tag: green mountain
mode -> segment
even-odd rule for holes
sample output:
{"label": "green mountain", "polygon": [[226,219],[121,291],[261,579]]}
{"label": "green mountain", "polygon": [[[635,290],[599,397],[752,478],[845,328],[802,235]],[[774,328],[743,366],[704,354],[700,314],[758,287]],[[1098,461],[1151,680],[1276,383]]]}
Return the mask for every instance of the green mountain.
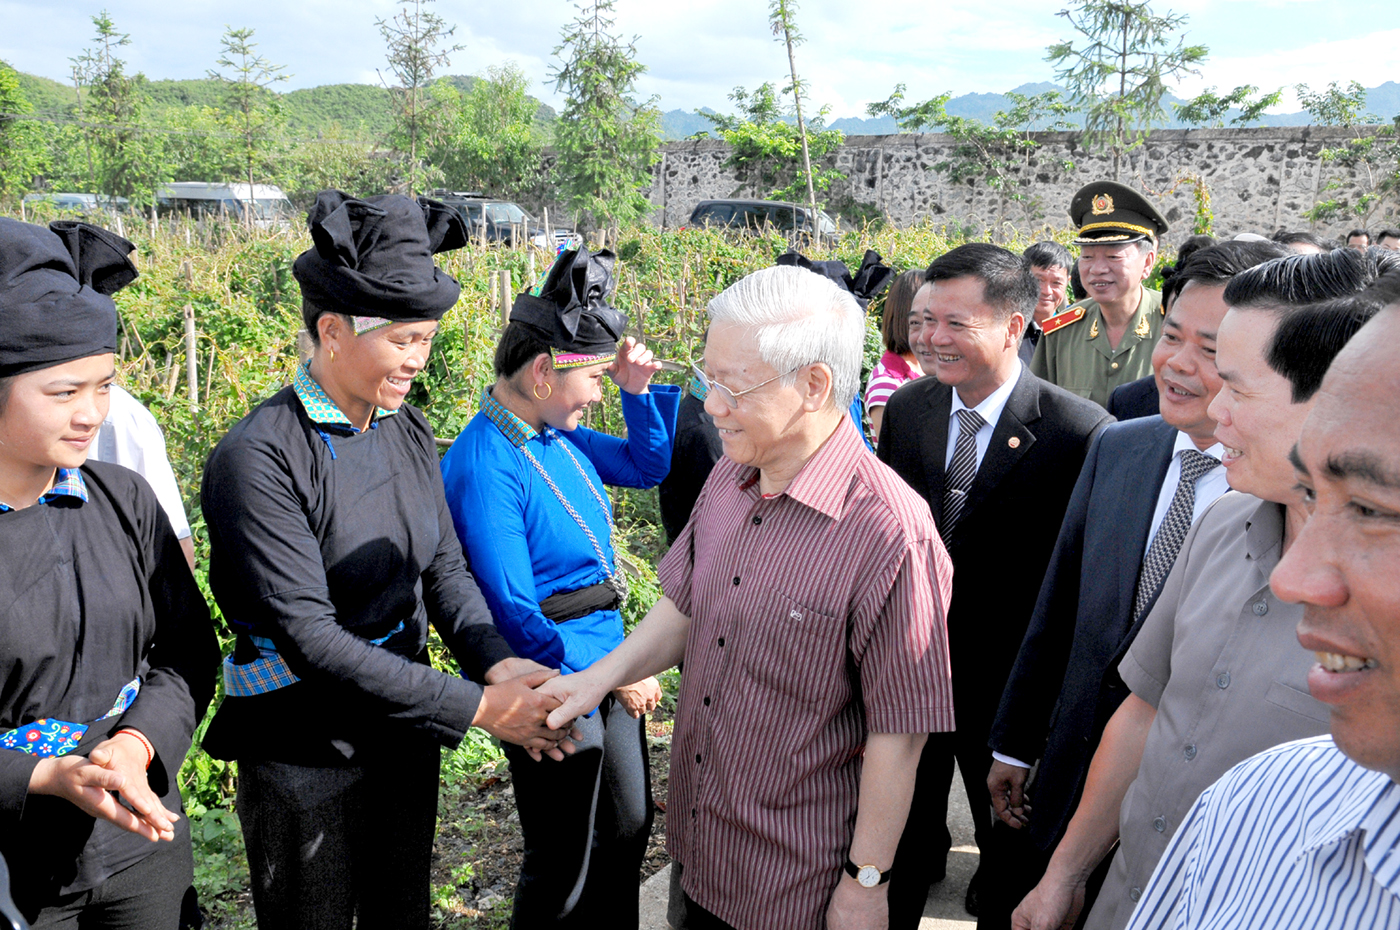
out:
{"label": "green mountain", "polygon": [[[392,124],[390,94],[383,86],[346,83],[294,90],[277,94],[288,119],[289,128],[296,134],[313,135],[334,131],[372,137],[386,135]],[[223,89],[218,79],[199,79],[150,81],[145,85],[155,112],[177,107],[219,107],[223,100]],[[73,87],[44,77],[18,72],[21,89],[38,115],[61,118],[69,116],[77,98]],[[547,126],[558,116],[550,106],[537,101],[536,123]],[[461,74],[443,78],[465,94],[477,78]]]}

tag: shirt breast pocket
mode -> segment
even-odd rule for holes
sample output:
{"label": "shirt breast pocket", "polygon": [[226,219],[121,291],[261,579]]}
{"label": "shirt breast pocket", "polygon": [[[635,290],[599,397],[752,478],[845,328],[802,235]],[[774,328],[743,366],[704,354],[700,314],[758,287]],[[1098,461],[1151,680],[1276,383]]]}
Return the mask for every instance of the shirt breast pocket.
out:
{"label": "shirt breast pocket", "polygon": [[834,684],[845,667],[845,623],[843,618],[812,609],[783,592],[775,590],[764,597],[744,623],[739,660],[747,674],[761,686],[804,703],[813,704],[831,700],[835,695]]}

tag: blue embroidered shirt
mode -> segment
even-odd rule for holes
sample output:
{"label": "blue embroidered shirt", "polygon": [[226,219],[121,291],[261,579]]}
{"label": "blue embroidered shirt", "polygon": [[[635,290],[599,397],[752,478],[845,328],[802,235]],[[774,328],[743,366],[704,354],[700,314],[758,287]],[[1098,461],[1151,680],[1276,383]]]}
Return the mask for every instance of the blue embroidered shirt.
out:
{"label": "blue embroidered shirt", "polygon": [[[645,395],[620,394],[628,436],[625,440],[582,427],[566,432],[549,428],[537,433],[487,393],[481,409],[456,440],[442,462],[447,498],[458,536],[500,631],[517,654],[568,673],[583,670],[623,641],[621,613],[606,609],[562,624],[545,618],[538,605],[553,594],[581,589],[606,580],[607,575],[585,534],[520,450],[528,448],[592,532],[612,567],[614,561],[607,518],[585,481],[607,502],[605,485],[642,488],[656,486],[668,473],[681,390],[675,386],[653,385]],[[586,475],[581,474],[563,446],[566,442]]]}

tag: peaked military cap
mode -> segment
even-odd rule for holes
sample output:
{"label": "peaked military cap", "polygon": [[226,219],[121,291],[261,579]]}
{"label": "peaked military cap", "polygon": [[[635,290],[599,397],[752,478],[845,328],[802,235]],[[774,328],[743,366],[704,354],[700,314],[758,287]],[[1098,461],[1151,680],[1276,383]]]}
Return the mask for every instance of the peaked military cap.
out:
{"label": "peaked military cap", "polygon": [[1085,186],[1078,191],[1070,203],[1070,217],[1079,230],[1073,242],[1079,245],[1112,244],[1138,241],[1144,239],[1158,240],[1170,228],[1159,209],[1139,192],[1123,184],[1112,181],[1098,181]]}

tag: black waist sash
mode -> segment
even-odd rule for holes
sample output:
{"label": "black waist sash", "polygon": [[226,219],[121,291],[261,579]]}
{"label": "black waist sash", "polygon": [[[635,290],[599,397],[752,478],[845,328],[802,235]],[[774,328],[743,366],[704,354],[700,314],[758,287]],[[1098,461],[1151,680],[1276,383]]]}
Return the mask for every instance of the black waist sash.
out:
{"label": "black waist sash", "polygon": [[554,622],[563,622],[586,616],[599,610],[619,609],[622,599],[615,587],[606,582],[600,583],[576,590],[556,593],[540,603],[541,610],[545,617]]}

